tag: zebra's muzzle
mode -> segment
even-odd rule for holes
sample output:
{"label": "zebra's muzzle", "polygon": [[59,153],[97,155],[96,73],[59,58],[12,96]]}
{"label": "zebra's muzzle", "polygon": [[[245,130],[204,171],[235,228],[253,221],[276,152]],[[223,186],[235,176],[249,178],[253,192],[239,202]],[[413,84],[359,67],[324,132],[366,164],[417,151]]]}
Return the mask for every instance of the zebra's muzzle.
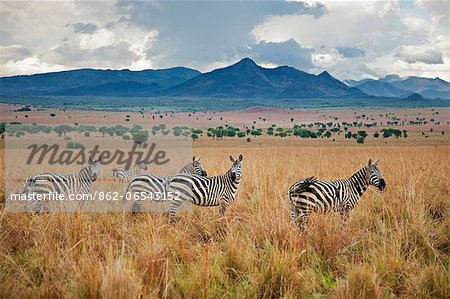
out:
{"label": "zebra's muzzle", "polygon": [[379,190],[382,191],[386,189],[386,184],[384,179],[380,179],[380,181],[378,187]]}
{"label": "zebra's muzzle", "polygon": [[237,177],[235,172],[231,172],[230,175],[231,179],[234,181],[235,181]]}

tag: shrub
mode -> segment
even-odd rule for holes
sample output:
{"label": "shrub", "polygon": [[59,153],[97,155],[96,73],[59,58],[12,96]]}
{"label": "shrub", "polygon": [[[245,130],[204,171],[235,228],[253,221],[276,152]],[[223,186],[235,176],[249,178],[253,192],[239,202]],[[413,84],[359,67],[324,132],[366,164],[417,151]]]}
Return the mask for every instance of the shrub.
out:
{"label": "shrub", "polygon": [[83,149],[85,148],[83,144],[71,141],[66,144],[66,148],[71,149]]}

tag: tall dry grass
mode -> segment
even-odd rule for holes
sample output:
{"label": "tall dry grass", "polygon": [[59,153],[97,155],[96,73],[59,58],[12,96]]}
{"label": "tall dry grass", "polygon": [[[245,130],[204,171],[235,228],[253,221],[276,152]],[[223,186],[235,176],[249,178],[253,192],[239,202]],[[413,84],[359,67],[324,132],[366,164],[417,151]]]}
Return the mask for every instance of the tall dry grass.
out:
{"label": "tall dry grass", "polygon": [[[136,217],[121,213],[56,213],[43,215],[0,213],[0,297],[137,298],[251,297],[255,298],[298,297],[366,298],[393,297],[450,298],[449,270],[450,256],[450,147],[312,147],[306,148],[285,146],[268,148],[208,148],[196,150],[209,174],[222,174],[230,165],[228,155],[244,154],[244,176],[236,201],[228,211],[226,217],[220,218],[216,208],[194,208],[193,212],[182,214],[179,223],[171,224],[160,214],[143,214]],[[314,215],[302,235],[289,221],[287,189],[297,179],[313,175],[324,180],[349,176],[365,164],[369,158],[381,160],[380,168],[386,178],[387,191],[383,193],[373,188],[366,193],[345,224],[337,214]]]}

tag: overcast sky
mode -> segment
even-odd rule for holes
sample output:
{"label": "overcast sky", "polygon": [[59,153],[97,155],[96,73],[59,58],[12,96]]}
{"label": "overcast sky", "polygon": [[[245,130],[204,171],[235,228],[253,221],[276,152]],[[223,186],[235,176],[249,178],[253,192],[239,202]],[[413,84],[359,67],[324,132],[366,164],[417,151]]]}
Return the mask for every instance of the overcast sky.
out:
{"label": "overcast sky", "polygon": [[69,1],[43,2],[0,2],[0,76],[36,73],[81,68],[121,69],[126,68],[134,70],[183,66],[194,68],[204,72],[233,63],[244,57],[250,57],[259,64],[268,67],[289,65],[308,72],[317,73],[326,70],[339,79],[359,79],[367,77],[379,77],[394,73],[404,76],[411,75],[442,78],[450,82],[450,1],[412,1],[397,1],[357,2],[351,1],[295,2],[273,1],[258,2],[254,1],[239,2],[205,1],[200,2],[176,1],[127,2],[123,1],[73,2]]}

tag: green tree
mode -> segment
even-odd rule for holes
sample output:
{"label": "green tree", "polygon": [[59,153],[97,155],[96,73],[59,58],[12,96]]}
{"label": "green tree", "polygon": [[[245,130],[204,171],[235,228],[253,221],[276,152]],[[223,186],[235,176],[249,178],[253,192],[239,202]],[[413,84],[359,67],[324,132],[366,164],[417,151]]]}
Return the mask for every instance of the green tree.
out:
{"label": "green tree", "polygon": [[83,144],[71,141],[66,144],[66,148],[71,149],[83,149],[85,148]]}
{"label": "green tree", "polygon": [[68,125],[59,125],[52,130],[57,133],[59,137],[60,136],[62,135],[66,136],[67,133],[72,131],[72,128]]}
{"label": "green tree", "polygon": [[140,146],[141,146],[147,142],[148,140],[149,134],[148,136],[148,131],[144,130],[146,131],[139,131],[132,134],[132,138],[134,142]]}

